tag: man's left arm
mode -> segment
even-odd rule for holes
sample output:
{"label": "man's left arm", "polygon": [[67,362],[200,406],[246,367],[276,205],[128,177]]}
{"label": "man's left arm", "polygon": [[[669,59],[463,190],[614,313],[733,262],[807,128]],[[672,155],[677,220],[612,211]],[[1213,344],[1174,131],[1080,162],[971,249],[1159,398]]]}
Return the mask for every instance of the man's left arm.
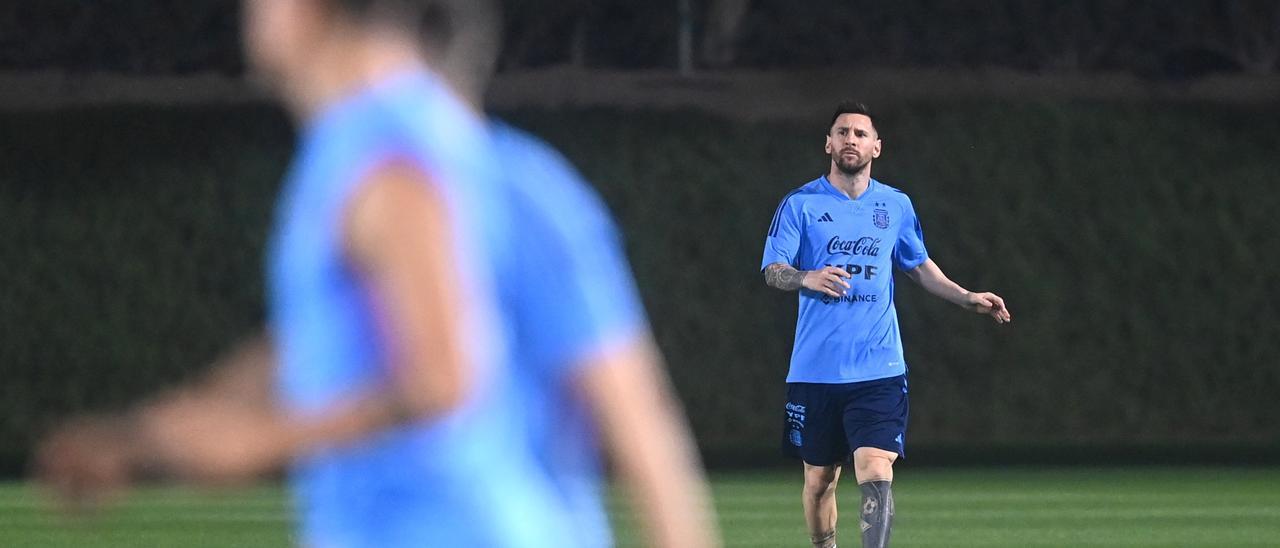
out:
{"label": "man's left arm", "polygon": [[1002,298],[994,293],[986,292],[971,292],[949,279],[932,259],[927,259],[916,267],[905,272],[907,276],[920,285],[931,294],[971,311],[990,316],[998,323],[1003,324],[1011,321],[1011,315]]}

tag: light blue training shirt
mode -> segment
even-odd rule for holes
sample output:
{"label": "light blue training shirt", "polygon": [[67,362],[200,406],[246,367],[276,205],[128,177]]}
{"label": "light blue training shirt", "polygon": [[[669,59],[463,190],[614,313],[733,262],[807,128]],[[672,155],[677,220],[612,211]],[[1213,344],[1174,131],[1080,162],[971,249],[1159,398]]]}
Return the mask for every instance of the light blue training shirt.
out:
{"label": "light blue training shirt", "polygon": [[270,325],[279,349],[279,393],[288,411],[301,416],[321,414],[359,393],[391,383],[387,334],[368,284],[343,253],[344,212],[365,175],[386,162],[408,162],[421,168],[447,206],[455,263],[461,274],[462,321],[468,362],[469,393],[461,407],[440,416],[380,432],[350,444],[323,448],[294,462],[289,476],[299,515],[303,545],[317,547],[473,546],[538,548],[560,546],[574,534],[559,499],[528,444],[508,355],[510,334],[498,310],[492,273],[499,236],[510,233],[500,194],[484,122],[468,112],[433,76],[414,68],[334,103],[302,128],[300,150],[290,170],[279,205],[269,255]]}
{"label": "light blue training shirt", "polygon": [[892,267],[909,272],[928,258],[919,221],[909,198],[899,190],[872,179],[866,191],[856,199],[849,198],[822,176],[787,194],[778,207],[766,237],[761,269],[773,263],[784,263],[803,271],[818,270],[826,266],[835,266],[850,272],[849,287],[840,298],[801,288],[798,295],[799,311],[787,383],[851,383],[902,375],[906,369],[895,306]]}

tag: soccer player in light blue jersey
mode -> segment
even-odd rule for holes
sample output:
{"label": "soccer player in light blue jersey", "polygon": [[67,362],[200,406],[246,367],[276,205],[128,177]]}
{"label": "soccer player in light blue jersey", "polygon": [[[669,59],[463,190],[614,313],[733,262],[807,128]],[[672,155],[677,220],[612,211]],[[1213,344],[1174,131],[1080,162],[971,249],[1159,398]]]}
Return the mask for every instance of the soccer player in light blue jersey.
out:
{"label": "soccer player in light blue jersey", "polygon": [[[651,546],[704,548],[718,545],[708,489],[690,435],[656,349],[616,229],[604,204],[562,155],[535,137],[501,122],[491,123],[492,149],[501,154],[505,186],[492,200],[505,199],[517,224],[499,261],[501,306],[514,334],[512,352],[531,445],[573,524],[574,535],[562,545],[595,548],[611,545],[598,452],[608,455],[628,491]],[[448,37],[431,48],[433,65],[443,67],[443,74],[478,107],[498,48],[494,7],[484,0],[455,0],[443,3],[448,26],[430,34]]]}
{"label": "soccer player in light blue jersey", "polygon": [[836,485],[843,465],[851,457],[862,496],[860,528],[864,548],[888,547],[894,508],[891,486],[894,462],[903,452],[908,406],[906,368],[894,303],[893,269],[900,270],[931,294],[969,310],[992,317],[998,324],[1012,321],[1003,299],[991,292],[970,292],[949,279],[928,256],[921,227],[910,199],[897,189],[871,178],[871,163],[881,155],[882,143],[870,111],[860,103],[845,102],[837,107],[826,137],[825,151],[831,159],[828,173],[785,195],[767,232],[761,267],[768,285],[786,291],[799,291],[799,312],[789,373],[783,451],[804,461],[803,509],[813,545],[820,548],[836,547]]}
{"label": "soccer player in light blue jersey", "polygon": [[81,497],[120,487],[147,470],[202,483],[235,483],[287,465],[305,545],[319,547],[555,547],[571,545],[575,528],[530,443],[507,351],[509,335],[498,302],[495,261],[500,236],[511,236],[499,179],[487,155],[492,152],[485,124],[427,70],[417,26],[425,4],[414,0],[245,0],[245,42],[251,64],[272,82],[301,127],[300,146],[279,203],[268,263],[270,323],[264,334],[231,353],[204,382],[165,396],[124,417],[87,419],[65,427],[43,445],[40,461],[44,477],[67,496]]}

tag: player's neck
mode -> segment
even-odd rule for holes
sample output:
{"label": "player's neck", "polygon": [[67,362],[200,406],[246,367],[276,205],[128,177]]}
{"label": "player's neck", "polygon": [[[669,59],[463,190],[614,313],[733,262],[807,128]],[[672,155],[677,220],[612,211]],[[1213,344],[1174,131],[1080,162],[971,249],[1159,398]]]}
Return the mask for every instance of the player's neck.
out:
{"label": "player's neck", "polygon": [[284,86],[284,96],[290,109],[298,120],[306,122],[325,110],[331,105],[394,74],[416,66],[425,66],[425,62],[418,53],[416,45],[411,41],[397,38],[393,35],[361,36],[356,35],[332,39],[316,47],[304,66],[295,67]]}
{"label": "player's neck", "polygon": [[862,169],[852,174],[846,174],[837,167],[833,165],[827,176],[829,182],[838,190],[851,199],[857,199],[869,189],[870,177],[870,165],[869,163]]}

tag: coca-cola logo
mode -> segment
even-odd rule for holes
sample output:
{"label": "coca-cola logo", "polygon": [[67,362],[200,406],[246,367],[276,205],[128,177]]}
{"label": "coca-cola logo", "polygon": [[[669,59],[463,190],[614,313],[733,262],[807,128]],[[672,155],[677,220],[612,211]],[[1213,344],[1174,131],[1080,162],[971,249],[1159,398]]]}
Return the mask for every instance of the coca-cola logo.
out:
{"label": "coca-cola logo", "polygon": [[880,251],[881,238],[863,237],[853,240],[843,240],[838,236],[834,236],[829,241],[827,245],[827,252],[832,255],[841,254],[845,255],[878,256]]}

